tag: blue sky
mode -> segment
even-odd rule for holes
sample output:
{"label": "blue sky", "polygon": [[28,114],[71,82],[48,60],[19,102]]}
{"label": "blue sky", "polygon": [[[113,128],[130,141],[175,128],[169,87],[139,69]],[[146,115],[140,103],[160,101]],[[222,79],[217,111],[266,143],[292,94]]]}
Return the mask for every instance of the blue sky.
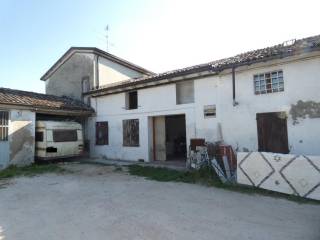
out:
{"label": "blue sky", "polygon": [[63,1],[59,0],[49,1],[31,0],[27,1],[15,0],[0,0],[0,51],[2,55],[0,59],[0,87],[7,87],[32,91],[44,92],[44,83],[39,79],[51,65],[71,46],[92,46],[106,50],[105,27],[108,23],[110,27],[109,35],[110,41],[109,52],[155,72],[159,72],[202,63],[254,49],[273,45],[290,39],[310,36],[320,34],[319,22],[320,18],[318,1],[309,0],[299,1],[285,1],[267,0],[254,1],[248,0],[236,1],[226,0],[222,1],[206,0],[189,1],[185,0],[127,0],[112,1],[108,0],[72,1]]}

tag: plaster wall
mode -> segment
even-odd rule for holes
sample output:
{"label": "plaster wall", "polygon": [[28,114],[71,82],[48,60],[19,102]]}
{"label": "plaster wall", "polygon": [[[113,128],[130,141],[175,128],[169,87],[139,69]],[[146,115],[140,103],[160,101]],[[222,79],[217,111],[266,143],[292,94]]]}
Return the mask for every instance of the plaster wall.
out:
{"label": "plaster wall", "polygon": [[94,67],[93,63],[94,59],[94,54],[75,53],[61,66],[54,72],[50,78],[46,80],[46,94],[50,94],[60,96],[65,96],[80,100],[82,100],[82,82],[84,78],[89,79],[90,86],[93,86],[94,71]]}
{"label": "plaster wall", "polygon": [[[103,156],[112,159],[135,160],[142,159],[146,161],[150,161],[152,157],[150,151],[152,148],[152,134],[150,134],[151,124],[151,117],[180,114],[185,114],[186,118],[186,127],[187,143],[191,138],[195,137],[194,104],[190,104],[176,105],[175,88],[175,84],[170,84],[153,88],[138,90],[138,109],[132,110],[125,110],[125,93],[122,93],[95,98],[91,100],[92,105],[96,110],[97,116],[89,118],[89,129],[93,129],[88,132],[91,145],[90,147],[92,156]],[[126,119],[139,119],[139,123],[140,147],[123,147],[122,120]],[[109,145],[101,146],[95,146],[95,121],[108,121],[109,127]]]}
{"label": "plaster wall", "polygon": [[[236,151],[258,151],[258,142],[256,118],[257,113],[284,111],[287,115],[288,137],[290,153],[297,154],[320,155],[319,139],[320,133],[320,120],[315,113],[311,119],[307,113],[301,117],[295,113],[294,118],[291,110],[299,101],[320,103],[319,81],[320,77],[320,58],[311,59],[284,63],[281,60],[267,64],[253,65],[246,67],[238,68],[236,72],[236,100],[239,104],[234,107],[232,96],[232,77],[231,72],[227,70],[217,75],[194,80],[194,103],[176,105],[176,88],[174,83],[155,87],[138,90],[138,110],[125,110],[125,93],[121,93],[93,98],[92,105],[96,110],[96,116],[89,119],[91,150],[92,156],[103,156],[114,159],[136,160],[143,159],[148,162],[151,158],[150,150],[152,144],[150,130],[150,117],[180,114],[186,114],[186,124],[187,146],[192,138],[204,138],[208,141],[214,142],[221,139],[221,134],[225,143],[232,145]],[[284,92],[255,95],[252,75],[282,69],[284,77]],[[122,147],[122,119],[140,119],[140,147]],[[94,125],[96,121],[109,121],[109,146],[95,146]],[[216,105],[216,117],[205,119],[203,111],[205,105]],[[310,104],[314,107],[318,104]]]}
{"label": "plaster wall", "polygon": [[21,166],[30,164],[34,162],[35,138],[35,113],[30,111],[22,110],[10,110],[9,133],[9,149],[10,153],[9,161],[9,165],[17,165]]}
{"label": "plaster wall", "polygon": [[136,71],[109,60],[105,58],[99,57],[98,59],[99,79],[99,84],[100,86],[125,80],[132,78],[137,78],[142,76],[142,74]]}
{"label": "plaster wall", "polygon": [[[256,116],[257,113],[272,112],[285,112],[287,116],[288,139],[289,143],[290,153],[299,154],[320,155],[320,149],[319,143],[320,139],[320,118],[315,114],[312,118],[307,114],[300,117],[293,116],[291,110],[298,101],[320,103],[320,94],[319,90],[320,86],[320,58],[288,63],[284,64],[280,63],[268,67],[246,68],[236,72],[236,96],[237,106],[233,106],[232,95],[232,78],[231,73],[223,73],[219,75],[195,81],[195,109],[196,135],[210,141],[215,141],[219,139],[218,123],[221,125],[223,139],[227,144],[231,144],[236,150],[243,151],[258,151],[258,142]],[[253,74],[269,72],[275,70],[283,70],[284,78],[284,92],[255,95],[254,91]],[[203,109],[204,105],[216,105],[216,118],[204,118],[203,113]],[[317,105],[308,103],[305,108],[311,108],[311,111],[317,111]]]}

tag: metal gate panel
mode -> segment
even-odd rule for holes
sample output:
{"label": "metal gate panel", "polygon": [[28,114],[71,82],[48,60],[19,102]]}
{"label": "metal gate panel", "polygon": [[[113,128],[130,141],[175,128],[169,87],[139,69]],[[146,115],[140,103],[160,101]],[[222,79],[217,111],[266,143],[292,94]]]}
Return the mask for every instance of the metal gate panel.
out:
{"label": "metal gate panel", "polygon": [[9,135],[8,137],[9,129],[9,112],[7,111],[0,111],[0,169],[4,168],[8,165],[9,161],[9,140],[8,142]]}
{"label": "metal gate panel", "polygon": [[0,142],[0,169],[2,169],[6,167],[8,165],[9,161],[9,145],[8,141],[6,142]]}

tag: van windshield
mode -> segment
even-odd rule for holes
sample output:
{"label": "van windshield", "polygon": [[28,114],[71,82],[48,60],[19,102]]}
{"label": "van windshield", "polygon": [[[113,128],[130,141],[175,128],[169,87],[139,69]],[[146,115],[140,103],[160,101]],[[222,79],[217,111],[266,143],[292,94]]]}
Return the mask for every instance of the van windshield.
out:
{"label": "van windshield", "polygon": [[53,130],[53,141],[56,142],[74,142],[78,140],[77,135],[77,130]]}

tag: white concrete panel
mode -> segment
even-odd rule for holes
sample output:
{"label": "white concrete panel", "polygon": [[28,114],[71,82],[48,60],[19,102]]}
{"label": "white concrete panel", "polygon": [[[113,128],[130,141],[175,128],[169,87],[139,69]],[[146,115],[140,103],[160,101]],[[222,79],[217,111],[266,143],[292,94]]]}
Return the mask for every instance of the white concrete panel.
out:
{"label": "white concrete panel", "polygon": [[288,194],[293,194],[298,196],[320,200],[320,167],[319,169],[320,161],[320,156],[309,156],[286,154],[280,154],[261,152],[251,152],[247,153],[239,152],[237,155],[238,166],[237,171],[237,182],[241,184],[249,185]]}

